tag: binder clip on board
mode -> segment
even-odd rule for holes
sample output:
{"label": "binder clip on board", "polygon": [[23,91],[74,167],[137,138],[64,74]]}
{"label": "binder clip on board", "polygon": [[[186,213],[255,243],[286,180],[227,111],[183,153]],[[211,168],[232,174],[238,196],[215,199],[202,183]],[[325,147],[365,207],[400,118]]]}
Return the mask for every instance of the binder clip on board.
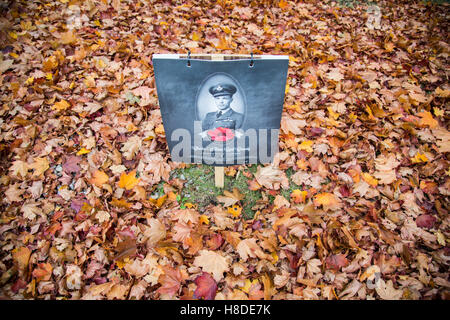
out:
{"label": "binder clip on board", "polygon": [[172,160],[176,162],[205,164],[215,166],[216,186],[223,187],[223,167],[239,164],[271,163],[278,150],[278,140],[287,76],[289,57],[281,55],[194,55],[189,54],[154,54],[152,58],[157,91],[165,133]]}

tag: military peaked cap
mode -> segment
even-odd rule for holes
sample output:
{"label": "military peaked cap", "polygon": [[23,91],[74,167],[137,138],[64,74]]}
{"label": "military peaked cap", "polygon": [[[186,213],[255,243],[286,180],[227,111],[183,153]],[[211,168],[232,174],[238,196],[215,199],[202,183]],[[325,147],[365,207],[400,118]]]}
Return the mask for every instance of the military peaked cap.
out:
{"label": "military peaked cap", "polygon": [[235,86],[230,84],[219,84],[209,88],[209,92],[215,97],[219,96],[228,95],[232,96],[237,90]]}

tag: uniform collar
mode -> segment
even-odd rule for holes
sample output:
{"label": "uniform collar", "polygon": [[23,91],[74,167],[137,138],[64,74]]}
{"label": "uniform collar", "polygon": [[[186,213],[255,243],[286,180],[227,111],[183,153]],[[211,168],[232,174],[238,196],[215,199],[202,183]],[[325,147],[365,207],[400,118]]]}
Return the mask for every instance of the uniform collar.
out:
{"label": "uniform collar", "polygon": [[221,116],[227,115],[232,112],[232,108],[230,107],[225,111],[219,110],[217,113],[221,112]]}

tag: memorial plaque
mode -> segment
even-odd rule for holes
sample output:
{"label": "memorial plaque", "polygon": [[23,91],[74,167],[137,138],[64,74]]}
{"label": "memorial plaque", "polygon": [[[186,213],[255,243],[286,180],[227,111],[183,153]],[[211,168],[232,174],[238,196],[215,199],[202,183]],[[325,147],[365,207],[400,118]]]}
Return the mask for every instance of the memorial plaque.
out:
{"label": "memorial plaque", "polygon": [[173,162],[200,163],[217,166],[253,163],[270,163],[278,149],[278,138],[285,91],[289,57],[285,56],[262,55],[258,56],[222,56],[223,60],[213,60],[213,56],[190,56],[174,54],[154,54],[153,61],[157,92],[167,141]]}

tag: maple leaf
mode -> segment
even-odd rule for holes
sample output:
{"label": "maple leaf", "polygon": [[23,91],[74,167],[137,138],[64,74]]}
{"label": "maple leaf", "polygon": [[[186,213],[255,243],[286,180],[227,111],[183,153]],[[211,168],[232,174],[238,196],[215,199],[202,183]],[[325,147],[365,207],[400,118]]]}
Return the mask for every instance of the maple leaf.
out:
{"label": "maple leaf", "polygon": [[42,214],[42,210],[38,207],[39,203],[32,202],[28,202],[24,204],[23,205],[21,209],[21,210],[23,213],[24,218],[26,218],[30,220],[34,220],[36,217],[36,215],[40,215]]}
{"label": "maple leaf", "polygon": [[29,166],[26,162],[19,160],[17,160],[13,162],[12,165],[9,170],[13,172],[11,173],[16,176],[21,176],[21,178],[25,178],[28,172]]}
{"label": "maple leaf", "polygon": [[274,200],[274,204],[277,208],[286,207],[290,207],[290,203],[281,195],[277,195]]}
{"label": "maple leaf", "polygon": [[264,167],[258,166],[257,172],[255,173],[255,177],[258,183],[263,186],[269,189],[273,189],[278,190],[280,187],[280,185],[285,189],[289,188],[289,182],[286,175],[283,171],[278,168],[272,166],[268,166]]}
{"label": "maple leaf", "polygon": [[26,190],[31,193],[32,198],[35,199],[40,197],[43,191],[43,182],[41,181],[34,181],[32,185]]}
{"label": "maple leaf", "polygon": [[329,268],[332,268],[336,270],[336,271],[343,267],[347,266],[348,265],[348,261],[344,254],[338,254],[336,255],[332,255],[326,258],[325,262]]}
{"label": "maple leaf", "polygon": [[50,280],[52,273],[53,268],[51,264],[47,263],[40,263],[37,268],[34,269],[32,273],[33,277],[35,277],[37,282],[42,281],[46,281]]}
{"label": "maple leaf", "polygon": [[76,156],[68,156],[65,161],[63,165],[63,171],[70,175],[72,173],[79,173],[80,169],[80,168],[78,165],[78,164],[81,160],[81,158]]}
{"label": "maple leaf", "polygon": [[140,179],[141,178],[136,178],[136,170],[134,170],[127,174],[124,172],[121,174],[120,179],[118,185],[121,188],[123,188],[127,190],[131,190],[139,183]]}
{"label": "maple leaf", "polygon": [[311,153],[313,152],[313,150],[311,146],[314,144],[314,141],[308,140],[306,140],[302,142],[298,147],[299,150],[304,150]]}
{"label": "maple leaf", "polygon": [[383,279],[379,279],[378,285],[375,289],[381,299],[386,300],[401,300],[399,299],[403,296],[403,292],[404,291],[395,289],[393,285],[392,280],[388,280],[386,283]]}
{"label": "maple leaf", "polygon": [[230,264],[229,259],[213,251],[207,250],[200,250],[198,256],[194,260],[194,266],[200,267],[205,272],[212,274],[214,279],[218,282],[223,278],[223,273],[229,270]]}
{"label": "maple leaf", "polygon": [[314,205],[317,206],[323,205],[324,210],[335,210],[341,207],[342,203],[341,202],[334,194],[328,193],[324,192],[326,193],[321,193],[314,196]]}
{"label": "maple leaf", "polygon": [[286,115],[282,117],[280,126],[283,131],[287,134],[291,132],[295,135],[301,135],[303,131],[299,128],[304,128],[307,124],[306,120],[294,119],[287,115]]}
{"label": "maple leaf", "polygon": [[368,173],[363,172],[361,175],[364,181],[365,181],[370,185],[374,187],[376,187],[378,184],[378,180],[374,178]]}
{"label": "maple leaf", "polygon": [[173,228],[172,229],[174,233],[172,236],[173,241],[181,242],[187,246],[187,242],[186,242],[189,238],[192,231],[191,227],[184,223],[177,222]]}
{"label": "maple leaf", "polygon": [[233,217],[237,217],[241,214],[242,210],[242,206],[241,208],[240,206],[235,204],[235,205],[232,206],[227,209],[228,213],[232,214]]}
{"label": "maple leaf", "polygon": [[422,126],[428,126],[433,129],[433,128],[437,128],[439,126],[438,121],[437,121],[433,118],[431,113],[428,111],[425,111],[418,113],[417,116],[421,117],[419,124]]}
{"label": "maple leaf", "polygon": [[28,266],[28,263],[31,255],[31,251],[29,248],[25,247],[21,247],[14,249],[12,252],[13,259],[16,264],[17,264],[18,268],[21,273],[25,271],[25,270]]}
{"label": "maple leaf", "polygon": [[132,160],[134,158],[141,147],[142,143],[142,139],[140,137],[136,136],[132,136],[126,141],[121,149],[125,158],[128,160]]}
{"label": "maple leaf", "polygon": [[326,74],[328,78],[337,82],[342,80],[344,77],[338,68],[334,68],[333,70],[332,68],[330,72]]}
{"label": "maple leaf", "polygon": [[66,101],[64,100],[62,100],[56,103],[52,106],[52,109],[59,111],[67,110],[71,105]]}
{"label": "maple leaf", "polygon": [[158,219],[152,218],[148,218],[147,221],[149,227],[145,226],[144,225],[145,229],[143,232],[144,237],[147,238],[147,245],[149,246],[153,246],[159,241],[165,238],[166,236],[166,229],[164,225]]}
{"label": "maple leaf", "polygon": [[267,259],[268,255],[264,253],[260,247],[256,242],[256,238],[250,238],[242,240],[241,240],[237,246],[236,249],[243,261],[247,261],[248,257],[254,258]]}
{"label": "maple leaf", "polygon": [[197,224],[199,220],[199,213],[196,211],[192,209],[178,209],[173,211],[172,210],[173,217],[172,215],[172,220],[177,220],[186,224],[190,223],[189,222],[193,224]]}
{"label": "maple leaf", "polygon": [[196,290],[194,292],[194,299],[198,299],[202,298],[206,300],[213,300],[216,294],[217,290],[217,284],[213,277],[208,273],[204,272],[202,272],[202,274],[197,277],[194,281],[197,286]]}
{"label": "maple leaf", "polygon": [[158,258],[151,253],[148,253],[146,257],[143,260],[135,259],[131,262],[127,263],[124,267],[125,271],[132,275],[136,277],[142,277],[156,269],[158,269]]}
{"label": "maple leaf", "polygon": [[293,199],[295,203],[301,203],[305,202],[308,192],[303,190],[304,191],[298,190],[300,189],[297,189],[293,190],[290,196],[291,196],[291,199]]}
{"label": "maple leaf", "polygon": [[224,192],[224,196],[217,196],[217,199],[218,201],[223,203],[225,207],[231,206],[238,202],[238,201],[243,200],[245,196],[239,192],[240,191],[236,188],[233,188],[233,192],[232,193],[226,190]]}
{"label": "maple leaf", "polygon": [[433,228],[434,225],[436,221],[436,219],[435,217],[430,215],[424,214],[425,215],[421,215],[416,218],[416,223],[418,227],[428,228],[429,229]]}
{"label": "maple leaf", "polygon": [[102,187],[103,184],[107,183],[109,179],[108,175],[104,172],[100,170],[97,170],[93,172],[92,177],[90,181],[93,184],[99,187]]}
{"label": "maple leaf", "polygon": [[5,193],[7,201],[10,203],[16,201],[18,202],[23,200],[21,197],[21,196],[24,192],[23,190],[19,189],[20,184],[18,183],[17,183],[9,186]]}
{"label": "maple leaf", "polygon": [[64,33],[60,34],[61,43],[66,44],[71,44],[76,42],[77,40],[76,35],[72,32],[74,31],[70,30]]}
{"label": "maple leaf", "polygon": [[183,282],[183,278],[181,273],[179,269],[176,269],[166,265],[163,268],[164,274],[159,277],[159,281],[162,286],[156,290],[161,294],[166,294],[170,296],[177,294],[181,286],[181,282]]}

